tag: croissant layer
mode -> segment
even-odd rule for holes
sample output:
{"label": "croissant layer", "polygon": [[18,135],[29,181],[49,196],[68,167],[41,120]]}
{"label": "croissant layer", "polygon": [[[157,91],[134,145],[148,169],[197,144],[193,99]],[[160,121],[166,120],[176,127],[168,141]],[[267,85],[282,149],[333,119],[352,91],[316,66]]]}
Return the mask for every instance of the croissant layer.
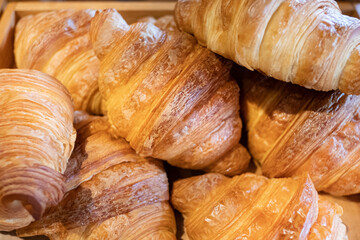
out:
{"label": "croissant layer", "polygon": [[50,237],[51,240],[95,240],[99,239],[114,240],[136,240],[140,239],[149,240],[176,240],[174,230],[176,226],[172,209],[168,203],[164,202],[157,203],[138,208],[125,214],[121,214],[101,222],[87,225],[87,226],[75,228],[70,230],[64,228],[57,232],[50,232],[45,233]]}
{"label": "croissant layer", "polygon": [[36,219],[40,218],[47,207],[55,205],[61,200],[65,191],[65,184],[63,176],[68,160],[73,149],[76,133],[73,127],[73,107],[69,93],[59,81],[43,73],[33,70],[19,70],[1,69],[0,74],[0,157],[1,161],[0,172],[0,230],[7,231],[26,226]]}
{"label": "croissant layer", "polygon": [[96,11],[92,10],[75,10],[67,9],[26,16],[19,21],[16,27],[15,40],[15,57],[16,63],[19,68],[32,69],[36,69],[49,74],[60,80],[65,85],[72,95],[75,109],[87,111],[98,114],[101,113],[101,98],[98,91],[98,86],[97,82],[100,64],[94,53],[89,36],[90,22]]}
{"label": "croissant layer", "polygon": [[90,116],[82,112],[76,112],[75,125],[78,132],[75,149],[69,161],[69,167],[65,170],[67,192],[64,198],[56,207],[48,208],[41,219],[16,232],[21,236],[46,235],[53,239],[97,239],[101,236],[106,239],[151,239],[152,235],[166,236],[159,239],[175,239],[174,235],[176,231],[173,213],[167,201],[169,197],[167,177],[160,160],[142,158],[136,154],[124,139],[116,139],[109,132],[110,126],[106,118]]}
{"label": "croissant layer", "polygon": [[268,179],[264,177],[249,173],[229,178],[219,174],[211,173],[174,182],[172,201],[173,206],[183,214],[185,232],[184,239],[237,239],[241,238],[252,239],[319,239],[319,236],[326,236],[330,239],[345,239],[346,235],[345,227],[340,218],[343,208],[319,197],[309,177],[304,175],[296,179]]}
{"label": "croissant layer", "polygon": [[359,111],[360,97],[353,95],[347,95],[339,91],[329,92],[319,92],[265,78],[259,74],[243,71],[241,76],[243,85],[243,111],[248,132],[248,139],[249,149],[255,159],[261,167],[262,173],[269,177],[282,177],[297,176],[306,172],[310,174],[315,186],[318,191],[325,191],[335,195],[347,195],[360,193],[360,181],[358,177],[360,172],[359,144],[360,137],[359,126]]}
{"label": "croissant layer", "polygon": [[235,81],[229,77],[230,62],[214,54],[197,44],[195,39],[188,34],[172,29],[170,24],[164,20],[158,24],[162,29],[158,28],[147,20],[129,26],[114,9],[107,9],[97,14],[92,21],[90,33],[95,51],[101,62],[99,82],[100,91],[105,102],[107,115],[116,135],[124,137],[141,156],[149,156],[168,161],[172,165],[184,168],[218,171],[230,175],[238,174],[246,169],[250,157],[244,147],[239,144],[241,133],[241,122],[239,114],[239,89]]}
{"label": "croissant layer", "polygon": [[232,1],[224,0],[179,0],[176,5],[175,14],[177,23],[180,29],[195,35],[201,45],[206,46],[213,51],[251,70],[255,69],[267,75],[283,81],[290,82],[309,88],[325,91],[339,89],[346,94],[360,94],[360,70],[359,66],[360,54],[360,20],[342,14],[336,2],[332,0],[307,0],[303,1],[291,0],[247,0],[243,1],[237,0]]}

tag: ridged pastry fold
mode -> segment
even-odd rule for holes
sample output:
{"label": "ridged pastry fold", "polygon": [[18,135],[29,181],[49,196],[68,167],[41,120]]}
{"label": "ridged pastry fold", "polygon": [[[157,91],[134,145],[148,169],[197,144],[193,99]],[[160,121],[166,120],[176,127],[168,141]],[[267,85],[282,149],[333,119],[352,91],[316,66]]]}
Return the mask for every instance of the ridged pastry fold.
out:
{"label": "ridged pastry fold", "polygon": [[320,92],[266,78],[259,74],[248,71],[238,71],[238,76],[242,83],[243,114],[248,134],[248,147],[254,159],[261,168],[263,174],[269,177],[286,177],[297,176],[308,173],[312,179],[317,190],[324,191],[336,196],[356,194],[360,192],[360,147],[360,114],[359,109],[360,97],[355,95],[347,95],[339,91],[325,92]]}
{"label": "ridged pastry fold", "polygon": [[98,117],[90,116],[82,112],[76,112],[75,124],[78,134],[75,149],[69,161],[69,166],[65,172],[66,180],[66,194],[63,200],[55,207],[47,209],[42,218],[26,227],[18,230],[17,234],[21,236],[46,235],[53,239],[78,239],[111,239],[115,240],[122,239],[175,239],[176,227],[174,215],[169,203],[168,180],[161,161],[149,158],[143,158],[136,154],[125,140],[111,135],[110,125],[105,117]]}
{"label": "ridged pastry fold", "polygon": [[202,46],[206,46],[211,50],[251,70],[257,70],[271,77],[303,86],[307,88],[325,91],[338,89],[346,94],[360,94],[360,20],[342,14],[337,3],[332,0],[232,0],[178,0],[175,10],[176,21],[180,29],[194,35]]}
{"label": "ridged pastry fold", "polygon": [[182,168],[199,169],[231,175],[243,172],[247,167],[250,157],[245,148],[239,143],[242,125],[239,113],[239,89],[236,83],[229,75],[231,63],[221,57],[198,45],[195,39],[191,36],[174,29],[174,24],[164,18],[160,22],[153,24],[147,20],[129,25],[115,9],[107,9],[96,14],[91,23],[90,35],[96,55],[100,60],[99,88],[103,98],[108,118],[115,134],[126,139],[140,156],[149,156],[167,161],[171,164]]}
{"label": "ridged pastry fold", "polygon": [[249,173],[229,178],[219,174],[210,173],[203,175],[180,180],[174,183],[171,200],[174,207],[184,215],[184,234],[183,239],[195,240],[218,239],[306,239],[346,239],[346,228],[341,220],[342,208],[338,205],[323,198],[319,197],[309,176],[303,175],[297,178],[268,179],[265,177]]}
{"label": "ridged pastry fold", "polygon": [[1,164],[0,169],[0,230],[7,231],[23,227],[40,218],[47,207],[53,206],[60,202],[65,191],[65,181],[63,176],[68,160],[73,149],[76,133],[73,127],[73,107],[69,93],[59,81],[43,73],[33,70],[24,70],[2,69],[0,73],[0,144],[1,148],[0,153]]}
{"label": "ridged pastry fold", "polygon": [[29,15],[20,19],[16,26],[14,49],[16,64],[18,68],[31,69],[35,69],[53,76],[62,82],[72,95],[75,110],[81,110],[96,114],[102,113],[101,99],[98,88],[99,61],[95,55],[89,36],[90,22],[95,13],[95,10],[83,10],[65,9],[55,11],[39,13],[35,15]]}

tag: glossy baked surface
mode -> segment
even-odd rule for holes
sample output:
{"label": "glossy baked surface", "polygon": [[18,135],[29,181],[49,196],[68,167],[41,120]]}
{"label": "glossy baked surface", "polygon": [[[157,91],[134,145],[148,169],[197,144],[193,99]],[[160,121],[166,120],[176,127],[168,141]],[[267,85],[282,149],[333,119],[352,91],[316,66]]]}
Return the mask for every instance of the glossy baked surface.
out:
{"label": "glossy baked surface", "polygon": [[342,207],[319,197],[309,177],[304,175],[296,179],[268,179],[264,177],[249,173],[229,178],[219,174],[210,173],[177,181],[174,185],[171,199],[173,206],[183,214],[185,232],[183,238],[192,240],[221,239],[324,239],[325,235],[329,239],[346,239],[346,228],[341,222]]}
{"label": "glossy baked surface", "polygon": [[20,19],[16,26],[14,50],[17,68],[35,69],[51,75],[61,81],[70,92],[74,103],[75,110],[82,110],[97,114],[101,113],[101,99],[98,88],[99,61],[95,55],[89,37],[90,22],[96,11],[94,10],[77,10],[67,9],[63,10],[47,12],[34,15],[29,15]]}
{"label": "glossy baked surface", "polygon": [[[110,127],[106,118],[102,117],[91,117],[86,114],[77,112],[76,126],[78,133],[75,149],[69,161],[69,167],[65,173],[67,181],[67,192],[63,200],[55,208],[49,208],[41,219],[24,228],[17,231],[20,236],[46,235],[53,239],[98,239],[99,235],[108,239],[144,239],[151,236],[166,236],[159,239],[174,239],[176,231],[175,222],[172,210],[169,206],[167,201],[169,197],[167,177],[160,160],[142,158],[135,153],[124,139],[115,139],[108,131]],[[142,223],[149,221],[146,225]]]}
{"label": "glossy baked surface", "polygon": [[197,44],[195,39],[188,34],[175,31],[165,31],[148,22],[142,22],[128,25],[115,9],[107,9],[96,15],[93,20],[90,33],[94,49],[101,62],[99,81],[99,88],[105,103],[107,115],[116,135],[123,137],[127,140],[137,153],[143,156],[150,156],[168,161],[172,165],[185,168],[219,172],[230,175],[238,174],[246,169],[250,157],[244,147],[239,144],[242,125],[239,114],[239,89],[235,81],[230,78],[229,74],[231,63]]}
{"label": "glossy baked surface", "polygon": [[34,70],[0,69],[0,157],[1,161],[0,168],[0,230],[11,230],[28,225],[32,221],[41,217],[46,208],[57,204],[62,198],[65,190],[63,176],[68,160],[73,149],[76,133],[73,127],[73,107],[69,93],[60,82],[46,74]]}
{"label": "glossy baked surface", "polygon": [[360,94],[360,20],[342,14],[336,2],[332,0],[321,1],[315,0],[298,1],[294,0],[246,0],[242,1],[216,0],[178,0],[175,12],[176,20],[180,29],[193,34],[202,45],[206,46],[211,50],[251,70],[255,69],[279,80],[290,82],[309,88],[326,91],[338,89],[348,94]]}
{"label": "glossy baked surface", "polygon": [[254,158],[261,166],[263,174],[269,177],[281,177],[298,176],[308,171],[318,191],[325,191],[335,195],[347,195],[360,193],[360,160],[359,156],[360,130],[359,106],[360,102],[360,96],[347,95],[339,91],[329,92],[320,92],[306,89],[301,87],[267,78],[259,74],[243,70],[239,77],[242,81],[243,111],[248,132],[248,143],[249,149]]}

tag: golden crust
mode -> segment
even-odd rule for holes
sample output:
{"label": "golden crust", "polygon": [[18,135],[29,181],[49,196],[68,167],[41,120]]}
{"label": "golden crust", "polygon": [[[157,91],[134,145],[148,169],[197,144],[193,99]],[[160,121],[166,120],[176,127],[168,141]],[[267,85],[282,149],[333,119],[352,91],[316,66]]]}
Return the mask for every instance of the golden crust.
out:
{"label": "golden crust", "polygon": [[0,171],[0,230],[8,231],[24,226],[41,217],[46,208],[57,204],[62,198],[65,190],[64,181],[62,174],[65,170],[68,160],[73,149],[76,133],[73,127],[73,107],[69,93],[59,81],[43,73],[33,70],[19,70],[1,69],[0,74],[0,92],[1,96],[0,107],[1,111],[0,118],[0,130],[1,134],[0,143],[1,148],[0,153],[1,164]]}
{"label": "golden crust", "polygon": [[82,10],[78,11],[69,9],[26,16],[20,20],[16,27],[15,40],[15,57],[16,63],[19,68],[32,69],[36,69],[49,74],[60,80],[67,88],[70,92],[72,96],[76,110],[82,110],[97,113],[101,113],[101,100],[95,96],[98,95],[98,86],[97,82],[99,70],[99,61],[96,57],[91,45],[88,32],[89,32],[91,18],[94,16],[95,10]]}
{"label": "golden crust", "polygon": [[256,239],[318,239],[319,234],[327,236],[331,239],[342,239],[346,238],[345,228],[340,218],[342,211],[340,206],[322,199],[318,200],[318,195],[309,177],[305,175],[295,179],[269,179],[249,173],[234,177],[230,179],[219,174],[210,174],[212,173],[181,180],[174,183],[173,192],[171,200],[174,207],[184,215],[185,239],[200,240],[213,239],[235,239],[239,238]]}
{"label": "golden crust", "polygon": [[[169,197],[167,177],[160,161],[152,159],[146,159],[138,156],[124,139],[115,139],[108,131],[110,126],[106,118],[92,117],[77,111],[75,125],[78,130],[78,136],[75,149],[69,161],[69,166],[65,173],[67,180],[67,192],[64,198],[56,207],[48,209],[41,219],[24,228],[17,231],[20,236],[47,235],[55,239],[71,239],[77,236],[77,239],[95,239],[100,233],[112,239],[128,239],[133,234],[141,239],[152,234],[162,234],[167,237],[162,239],[173,239],[176,231],[173,213],[167,202]],[[152,228],[151,230],[144,227],[143,222],[147,219],[153,222],[146,225]],[[139,224],[144,228],[140,229]]]}
{"label": "golden crust", "polygon": [[51,240],[96,240],[100,239],[115,240],[137,240],[139,239],[150,240],[154,239],[159,240],[175,240],[175,232],[176,226],[172,208],[167,202],[160,202],[153,204],[144,206],[136,209],[125,214],[121,214],[98,223],[90,224],[86,226],[68,230],[65,228],[57,232],[47,234]]}
{"label": "golden crust", "polygon": [[319,92],[265,78],[253,73],[248,72],[243,75],[243,85],[244,115],[248,132],[249,149],[255,159],[261,166],[263,174],[270,177],[295,176],[300,175],[305,172],[309,173],[318,191],[325,191],[335,195],[348,195],[360,192],[360,181],[357,176],[359,172],[359,145],[360,141],[359,120],[359,111],[360,97],[344,94],[338,91],[332,92]]}
{"label": "golden crust", "polygon": [[307,0],[303,1],[291,0],[274,1],[270,0],[247,0],[241,1],[219,0],[178,0],[175,10],[175,16],[179,29],[195,35],[201,45],[207,46],[211,50],[251,70],[259,70],[267,75],[283,81],[290,82],[309,88],[325,91],[339,89],[348,94],[360,94],[359,69],[360,20],[342,14],[336,2],[331,0]]}
{"label": "golden crust", "polygon": [[[99,87],[106,106],[106,112],[115,134],[125,138],[140,155],[166,160],[171,164],[182,168],[199,169],[214,169],[209,165],[216,165],[216,161],[226,160],[225,165],[232,165],[232,170],[228,169],[224,166],[216,169],[222,172],[231,175],[244,171],[250,158],[245,149],[241,151],[232,151],[238,144],[241,134],[241,122],[239,114],[239,89],[235,81],[229,78],[230,62],[199,46],[194,38],[187,34],[176,31],[164,31],[147,22],[136,23],[129,26],[114,9],[109,9],[97,14],[93,19],[90,34],[96,52],[101,61]],[[166,29],[168,24],[162,24]]]}

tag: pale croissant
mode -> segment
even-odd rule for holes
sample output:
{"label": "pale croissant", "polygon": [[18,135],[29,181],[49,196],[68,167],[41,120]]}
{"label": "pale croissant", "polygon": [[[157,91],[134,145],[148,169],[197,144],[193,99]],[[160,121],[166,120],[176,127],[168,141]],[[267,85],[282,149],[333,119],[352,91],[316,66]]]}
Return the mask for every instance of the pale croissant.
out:
{"label": "pale croissant", "polygon": [[94,53],[89,37],[90,22],[95,13],[95,10],[72,10],[68,9],[31,15],[21,18],[16,26],[15,41],[15,48],[14,50],[16,63],[18,68],[36,69],[49,74],[60,80],[67,88],[71,93],[74,103],[75,110],[82,110],[97,114],[101,113],[101,98],[98,89],[98,84],[99,62]]}
{"label": "pale croissant", "polygon": [[73,149],[76,133],[73,127],[73,107],[69,93],[59,81],[46,74],[33,70],[19,70],[1,69],[0,74],[0,192],[0,231],[7,231],[26,226],[35,220],[41,217],[46,208],[57,204],[62,198],[65,191],[65,182],[63,176],[68,160]]}
{"label": "pale croissant", "polygon": [[167,161],[171,164],[182,168],[199,169],[233,175],[244,171],[248,165],[249,157],[246,149],[239,143],[242,125],[239,114],[239,89],[235,81],[229,78],[231,63],[197,44],[195,39],[188,34],[177,31],[164,31],[150,23],[145,22],[128,25],[118,12],[113,9],[108,9],[97,14],[92,20],[90,34],[94,49],[101,62],[99,81],[99,88],[105,103],[106,112],[115,134],[125,138],[136,151],[143,156],[150,156]]}
{"label": "pale croissant", "polygon": [[195,35],[199,42],[213,51],[251,70],[255,69],[267,75],[283,81],[290,82],[309,88],[326,91],[337,89],[348,94],[360,94],[360,20],[342,14],[336,2],[332,0],[306,0],[302,1],[294,0],[235,0],[231,1],[225,0],[179,0],[175,10],[176,20],[180,29]]}
{"label": "pale croissant", "polygon": [[256,162],[261,166],[262,173],[269,177],[285,177],[301,175],[305,172],[309,173],[318,191],[325,191],[335,195],[347,195],[360,193],[360,108],[360,96],[347,95],[338,91],[332,92],[320,92],[266,78],[260,74],[251,72],[247,71],[240,72],[242,80],[243,111],[248,133],[248,143],[249,149]]}
{"label": "pale croissant", "polygon": [[69,161],[69,166],[65,173],[67,184],[67,192],[63,200],[54,208],[48,209],[43,218],[16,232],[21,236],[46,235],[53,239],[69,240],[74,239],[78,240],[103,239],[111,240],[128,239],[175,239],[176,227],[173,212],[168,202],[169,197],[167,176],[162,166],[162,162],[154,159],[146,159],[138,156],[124,139],[114,139],[109,132],[110,126],[106,118],[94,117],[76,112],[75,126],[78,132],[75,149]]}
{"label": "pale croissant", "polygon": [[250,173],[228,178],[220,174],[209,173],[204,175],[188,178],[174,182],[173,192],[171,200],[174,207],[184,215],[184,234],[183,239],[196,240],[205,240],[252,239],[256,240],[297,239],[301,240],[346,239],[346,228],[341,219],[342,209],[339,205],[319,197],[309,177],[305,175],[296,179],[270,179]]}

